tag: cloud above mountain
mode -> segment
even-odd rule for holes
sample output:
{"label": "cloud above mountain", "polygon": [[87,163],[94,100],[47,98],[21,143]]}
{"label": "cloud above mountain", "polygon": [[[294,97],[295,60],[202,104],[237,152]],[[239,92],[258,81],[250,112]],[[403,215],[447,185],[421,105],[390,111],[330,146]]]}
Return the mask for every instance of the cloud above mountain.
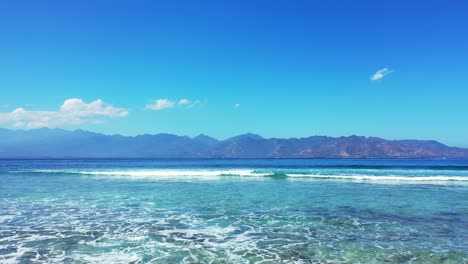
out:
{"label": "cloud above mountain", "polygon": [[200,100],[191,101],[187,99],[184,98],[177,101],[172,100],[168,99],[158,99],[156,100],[152,103],[146,105],[145,108],[147,109],[159,111],[160,110],[173,108],[177,106],[190,108],[196,105],[201,103]]}
{"label": "cloud above mountain", "polygon": [[155,100],[153,103],[146,105],[145,109],[156,110],[161,110],[171,108],[173,108],[176,104],[175,102],[168,99],[157,99],[159,100]]}
{"label": "cloud above mountain", "polygon": [[6,113],[0,113],[0,123],[11,125],[18,127],[36,128],[45,127],[58,127],[70,125],[77,125],[85,123],[98,123],[103,122],[105,118],[118,118],[128,116],[128,110],[124,108],[119,108],[108,105],[102,100],[100,99],[87,103],[81,99],[75,98],[70,98],[72,99],[65,100],[58,111],[47,111],[27,110],[21,107]]}

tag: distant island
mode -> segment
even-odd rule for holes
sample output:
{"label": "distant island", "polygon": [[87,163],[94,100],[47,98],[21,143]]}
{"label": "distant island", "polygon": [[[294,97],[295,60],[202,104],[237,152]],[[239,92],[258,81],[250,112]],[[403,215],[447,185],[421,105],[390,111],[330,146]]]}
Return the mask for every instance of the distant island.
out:
{"label": "distant island", "polygon": [[108,135],[81,130],[70,131],[61,129],[43,129],[21,130],[0,129],[0,158],[468,158],[468,149],[447,146],[439,142],[431,140],[390,140],[374,137],[353,136],[341,137],[313,136],[308,137],[283,139],[277,138],[266,138],[253,134],[244,134],[224,140],[220,140],[204,135],[200,135],[193,138],[169,134],[143,135],[136,136]]}

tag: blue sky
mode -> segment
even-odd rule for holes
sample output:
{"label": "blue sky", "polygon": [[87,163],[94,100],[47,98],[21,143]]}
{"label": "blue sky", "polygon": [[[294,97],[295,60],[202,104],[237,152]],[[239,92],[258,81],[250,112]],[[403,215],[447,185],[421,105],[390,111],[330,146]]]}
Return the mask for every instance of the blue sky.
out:
{"label": "blue sky", "polygon": [[439,140],[450,145],[468,146],[468,3],[464,1],[392,1],[232,1],[228,4],[220,1],[25,1],[0,1],[0,127],[25,129],[45,126],[72,129],[80,128],[109,134],[118,133],[128,135],[165,132],[192,136],[202,133],[221,138],[247,132],[257,133],[267,137],[299,137],[319,134],[332,136],[351,135],[377,136],[392,139],[414,138]]}

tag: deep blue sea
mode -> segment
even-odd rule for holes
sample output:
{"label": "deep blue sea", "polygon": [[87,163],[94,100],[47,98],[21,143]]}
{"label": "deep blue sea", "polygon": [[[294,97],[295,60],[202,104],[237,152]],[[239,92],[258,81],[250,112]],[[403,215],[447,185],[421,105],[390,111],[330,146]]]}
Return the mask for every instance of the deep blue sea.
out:
{"label": "deep blue sea", "polygon": [[220,160],[0,160],[0,263],[347,263],[468,263],[468,160],[380,160],[376,159],[354,160],[346,159],[310,160],[246,159]]}

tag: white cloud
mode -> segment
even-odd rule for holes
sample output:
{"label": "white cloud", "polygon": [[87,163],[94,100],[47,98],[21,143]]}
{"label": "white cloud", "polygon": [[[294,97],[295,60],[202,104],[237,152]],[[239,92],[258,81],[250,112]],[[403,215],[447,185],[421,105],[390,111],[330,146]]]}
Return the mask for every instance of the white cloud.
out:
{"label": "white cloud", "polygon": [[190,103],[190,101],[186,99],[183,99],[179,100],[178,104],[181,105],[186,105]]}
{"label": "white cloud", "polygon": [[239,108],[241,105],[238,103],[234,104],[235,109],[236,108]]}
{"label": "white cloud", "polygon": [[375,81],[381,79],[387,75],[393,72],[394,71],[387,68],[384,68],[379,70],[374,74],[372,75],[370,79],[373,81]]}
{"label": "white cloud", "polygon": [[190,103],[192,104],[190,104],[186,107],[191,108],[202,103],[201,102],[200,100],[196,100],[192,102]]}
{"label": "white cloud", "polygon": [[169,108],[173,108],[175,106],[175,102],[168,99],[159,99],[154,102],[154,103],[146,105],[146,109],[156,110],[160,110]]}
{"label": "white cloud", "polygon": [[160,110],[164,109],[173,108],[177,106],[187,108],[191,108],[201,103],[200,100],[191,101],[187,99],[182,99],[178,100],[160,99],[156,100],[152,103],[145,106],[146,109],[156,110]]}
{"label": "white cloud", "polygon": [[73,98],[65,101],[64,102],[58,111],[30,111],[20,107],[11,112],[5,113],[0,113],[0,123],[12,124],[13,126],[20,127],[36,128],[43,127],[58,127],[66,125],[76,125],[88,122],[94,123],[98,123],[102,122],[102,118],[109,118],[124,117],[128,115],[128,110],[107,105],[100,99],[94,101],[88,104],[81,99]]}

